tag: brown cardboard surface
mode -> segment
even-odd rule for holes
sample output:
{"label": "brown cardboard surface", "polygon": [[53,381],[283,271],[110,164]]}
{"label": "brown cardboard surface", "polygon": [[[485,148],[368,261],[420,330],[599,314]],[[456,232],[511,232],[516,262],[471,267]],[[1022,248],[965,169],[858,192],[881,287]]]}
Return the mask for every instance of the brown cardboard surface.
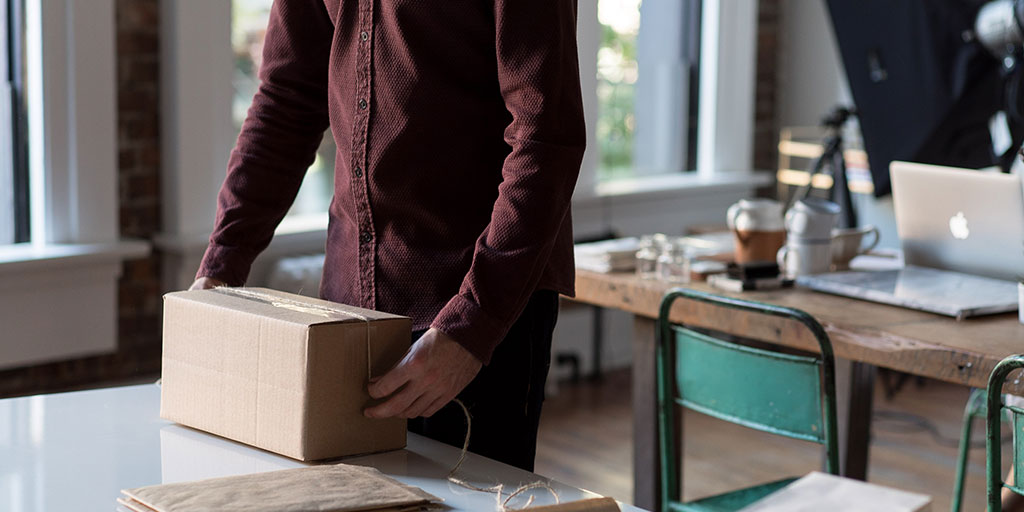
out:
{"label": "brown cardboard surface", "polygon": [[361,413],[370,401],[366,388],[370,368],[375,376],[385,372],[401,358],[410,345],[411,322],[408,318],[265,289],[249,288],[173,292],[164,296],[164,338],[160,417],[300,460],[315,460],[404,448],[407,424],[402,419],[370,420]]}
{"label": "brown cardboard surface", "polygon": [[443,501],[418,488],[401,483],[370,467],[337,464],[303,468],[150,486],[121,491],[126,497],[119,500],[122,505],[137,511],[179,512],[213,511],[282,512],[421,510]]}
{"label": "brown cardboard surface", "polygon": [[826,510],[831,512],[858,511],[889,512],[927,512],[931,510],[931,497],[865,482],[819,472],[812,472],[774,493],[742,509],[741,512],[814,512]]}
{"label": "brown cardboard surface", "polygon": [[606,497],[595,498],[553,505],[534,507],[529,507],[530,512],[620,512],[621,510],[616,501],[612,498]]}

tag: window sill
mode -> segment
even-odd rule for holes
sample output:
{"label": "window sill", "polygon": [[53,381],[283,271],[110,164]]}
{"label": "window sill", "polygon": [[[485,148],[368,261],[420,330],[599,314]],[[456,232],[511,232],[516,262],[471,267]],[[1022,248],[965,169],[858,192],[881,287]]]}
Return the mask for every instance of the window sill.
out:
{"label": "window sill", "polygon": [[18,244],[0,247],[0,274],[46,271],[54,269],[108,263],[144,257],[150,253],[150,245],[146,242],[138,240],[123,240],[110,243],[84,244],[48,244],[44,245]]}
{"label": "window sill", "polygon": [[147,256],[151,250],[149,244],[142,241],[126,240],[111,243],[91,244],[12,245],[0,248],[0,303],[11,307],[0,308],[0,323],[5,329],[5,339],[19,340],[19,343],[0,343],[0,369],[29,365],[113,352],[117,349],[118,321],[118,277],[123,269],[121,261]]}
{"label": "window sill", "polygon": [[640,201],[663,198],[675,198],[693,195],[704,195],[708,193],[738,191],[774,184],[774,176],[769,172],[721,172],[708,176],[693,172],[685,173],[671,173],[623,179],[599,183],[589,195],[579,190],[572,200],[575,206],[588,206],[602,203],[612,200],[625,202]]}

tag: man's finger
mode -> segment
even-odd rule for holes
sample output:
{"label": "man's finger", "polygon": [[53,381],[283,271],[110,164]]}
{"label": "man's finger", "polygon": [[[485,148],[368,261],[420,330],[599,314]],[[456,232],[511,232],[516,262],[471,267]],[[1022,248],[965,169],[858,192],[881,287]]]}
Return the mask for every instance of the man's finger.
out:
{"label": "man's finger", "polygon": [[410,382],[406,387],[383,403],[365,410],[364,415],[371,418],[386,418],[395,417],[406,411],[413,402],[423,394],[424,390]]}
{"label": "man's finger", "polygon": [[371,397],[377,399],[386,397],[390,395],[407,383],[411,377],[407,359],[403,359],[400,363],[383,375],[369,380],[368,391]]}

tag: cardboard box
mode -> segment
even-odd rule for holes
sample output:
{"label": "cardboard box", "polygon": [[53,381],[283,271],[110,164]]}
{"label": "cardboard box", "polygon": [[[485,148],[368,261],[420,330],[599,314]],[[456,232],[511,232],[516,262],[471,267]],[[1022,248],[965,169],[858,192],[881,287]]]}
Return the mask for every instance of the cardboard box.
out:
{"label": "cardboard box", "polygon": [[182,424],[303,461],[341,457],[404,448],[406,441],[405,419],[373,420],[364,417],[362,411],[371,401],[366,389],[370,375],[384,375],[404,354],[411,344],[411,319],[261,288],[221,288],[210,290],[175,292],[164,296],[161,417]]}

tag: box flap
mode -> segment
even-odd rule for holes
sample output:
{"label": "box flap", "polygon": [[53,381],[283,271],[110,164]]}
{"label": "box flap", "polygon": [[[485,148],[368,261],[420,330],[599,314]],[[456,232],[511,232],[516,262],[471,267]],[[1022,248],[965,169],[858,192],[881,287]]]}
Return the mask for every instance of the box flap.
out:
{"label": "box flap", "polygon": [[406,318],[400,316],[279,291],[263,288],[244,288],[221,287],[213,289],[172,292],[164,296],[239,311],[244,311],[270,318],[305,325],[311,325],[371,321]]}

